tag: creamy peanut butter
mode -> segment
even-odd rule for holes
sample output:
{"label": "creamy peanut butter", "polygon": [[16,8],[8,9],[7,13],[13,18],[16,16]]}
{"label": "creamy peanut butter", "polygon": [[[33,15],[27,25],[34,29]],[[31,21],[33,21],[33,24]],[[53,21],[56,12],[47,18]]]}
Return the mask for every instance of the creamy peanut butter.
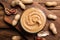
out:
{"label": "creamy peanut butter", "polygon": [[32,33],[35,33],[42,30],[44,27],[46,22],[46,18],[45,15],[40,9],[36,8],[30,8],[25,11],[23,13],[20,20],[21,25],[25,31]]}

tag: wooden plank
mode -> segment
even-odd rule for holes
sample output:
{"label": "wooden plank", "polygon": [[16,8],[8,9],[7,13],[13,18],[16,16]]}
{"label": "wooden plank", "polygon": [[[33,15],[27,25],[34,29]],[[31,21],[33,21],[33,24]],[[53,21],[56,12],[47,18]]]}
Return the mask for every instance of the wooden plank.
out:
{"label": "wooden plank", "polygon": [[[50,35],[46,37],[47,40],[60,40],[60,27],[59,26],[60,26],[60,22],[59,21],[60,21],[60,10],[56,10],[54,9],[54,10],[49,10],[58,16],[58,19],[56,21],[49,20],[47,19],[46,27],[43,29],[43,32],[44,30],[48,30],[48,27],[51,22],[54,22],[56,24],[56,28],[57,28],[58,34],[54,36],[54,35],[52,35],[52,33],[50,32]],[[18,32],[14,30],[15,32],[11,31],[11,29],[7,29],[7,30],[3,29],[0,30],[0,34],[1,35],[0,38],[1,40],[5,40],[6,39],[6,40],[11,40],[11,37],[12,35],[18,35],[19,33],[15,34],[14,33]],[[34,38],[36,35],[34,34],[27,33],[24,30],[23,31],[21,31],[23,35],[27,38],[28,38],[28,40],[34,40]],[[1,19],[1,23],[2,23],[1,25],[6,23],[3,23],[2,19]],[[40,0],[43,1],[40,3],[45,2],[45,0]],[[54,1],[57,1],[57,0],[54,0]],[[22,27],[19,25],[19,27]],[[2,27],[5,27],[5,26],[2,26]],[[52,0],[50,0],[51,2]],[[45,5],[43,4],[43,6]],[[6,34],[5,36],[4,34]],[[8,38],[6,36],[8,36]],[[9,35],[6,35],[9,34]],[[6,26],[7,27],[7,25]],[[46,0],[47,1],[47,0]],[[49,0],[48,0],[49,1]],[[59,1],[59,0],[58,0]],[[49,13],[48,13],[49,14]],[[1,15],[1,14],[0,15]],[[7,31],[7,32],[6,32]],[[13,34],[12,33],[13,33]],[[11,36],[10,36],[11,35]],[[28,36],[28,37],[27,37]],[[32,38],[32,39],[31,38]]]}
{"label": "wooden plank", "polygon": [[21,34],[16,31],[17,30],[9,29],[0,29],[0,40],[12,40],[12,37],[15,36],[21,36],[21,37],[22,39],[20,40],[25,40],[21,35]]}
{"label": "wooden plank", "polygon": [[[29,7],[37,7],[40,9],[46,14],[46,17],[48,14],[52,14],[52,13],[57,14],[58,13],[57,17],[58,16],[58,19],[54,21],[53,20],[49,20],[47,19],[47,22],[45,28],[43,29],[43,32],[44,30],[48,30],[49,25],[51,22],[54,22],[55,24],[57,24],[56,27],[59,28],[58,26],[59,26],[60,23],[58,21],[60,19],[59,17],[60,17],[60,14],[59,14],[60,12],[57,12],[59,10],[55,11],[56,13],[53,12],[51,10],[50,11],[43,7],[43,6],[40,5],[40,4],[33,4],[33,5],[31,5],[31,6],[27,5],[27,8],[29,8]],[[19,23],[18,26],[15,27],[19,32],[22,32],[22,34],[24,34],[24,35],[28,40],[34,40],[34,39],[36,35],[35,34],[30,34],[30,33],[28,33],[21,28],[21,25]],[[58,39],[59,36],[60,36],[60,34],[58,34],[55,36],[55,39],[51,32],[50,32],[50,36],[49,36],[46,38],[47,40],[55,40]],[[52,39],[49,38],[52,37]],[[58,22],[58,24],[57,23]],[[57,26],[57,25],[59,25]],[[28,36],[28,35],[30,35]],[[12,27],[12,26],[11,26]],[[58,35],[59,35],[59,36]],[[31,38],[31,39],[30,39]]]}
{"label": "wooden plank", "polygon": [[48,7],[44,5],[46,4],[42,3],[39,3],[47,9],[50,10],[60,10],[60,5],[58,5],[55,7]]}
{"label": "wooden plank", "polygon": [[56,15],[57,15],[58,19],[57,17],[57,20],[54,21],[50,20],[49,21],[50,24],[51,22],[55,23],[58,33],[58,34],[54,36],[50,31],[50,35],[45,38],[48,40],[60,40],[60,26],[59,28],[60,24],[60,21],[59,23],[60,19],[60,10],[49,10],[52,12]]}
{"label": "wooden plank", "polygon": [[[1,23],[0,28],[9,28],[9,26],[8,25],[4,23],[3,19],[4,15],[5,14],[3,10],[0,10],[0,16],[1,14],[0,19],[0,25]],[[48,9],[52,9],[50,10],[55,9],[60,9],[60,6],[55,7],[51,7],[49,8],[44,5],[43,1],[44,3],[44,0],[42,0],[43,2],[42,2],[40,1],[42,6],[46,7]],[[46,1],[47,1],[48,0],[46,0]],[[60,0],[58,0],[58,1],[59,1]],[[38,2],[39,2],[39,1],[38,0]],[[42,3],[43,3],[43,4],[42,5]]]}
{"label": "wooden plank", "polygon": [[55,2],[60,3],[60,0],[33,0],[39,3],[43,3],[51,1],[49,2],[53,1],[57,1]]}
{"label": "wooden plank", "polygon": [[55,7],[46,7],[45,4],[47,2],[49,2],[54,1],[52,0],[33,0],[35,1],[41,4],[41,5],[47,8],[48,9],[53,10],[51,9],[56,10],[54,9],[59,10],[60,10],[60,0],[54,0],[55,1],[56,1],[58,5]]}
{"label": "wooden plank", "polygon": [[4,20],[3,19],[5,14],[2,6],[0,4],[0,28],[9,28],[9,26],[5,24]]}

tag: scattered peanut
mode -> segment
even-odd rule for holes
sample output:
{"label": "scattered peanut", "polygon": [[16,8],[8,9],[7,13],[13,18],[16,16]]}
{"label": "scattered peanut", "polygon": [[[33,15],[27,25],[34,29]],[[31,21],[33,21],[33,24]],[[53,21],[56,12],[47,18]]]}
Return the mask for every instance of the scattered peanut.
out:
{"label": "scattered peanut", "polygon": [[48,6],[57,6],[57,2],[46,2],[45,5]]}
{"label": "scattered peanut", "polygon": [[42,31],[38,33],[37,36],[40,37],[44,37],[49,35],[49,32],[47,31]]}
{"label": "scattered peanut", "polygon": [[50,19],[55,19],[53,20],[57,19],[57,16],[52,14],[49,14],[48,17]]}
{"label": "scattered peanut", "polygon": [[11,9],[10,12],[12,14],[17,14],[17,9]]}
{"label": "scattered peanut", "polygon": [[19,7],[20,5],[22,9],[26,9],[25,5],[20,1],[19,2]]}
{"label": "scattered peanut", "polygon": [[20,15],[18,13],[15,17],[15,20],[18,21],[20,17]]}
{"label": "scattered peanut", "polygon": [[11,15],[11,13],[10,13],[8,8],[5,8],[5,12],[7,15]]}
{"label": "scattered peanut", "polygon": [[13,0],[11,4],[14,8],[14,6],[19,5],[22,9],[26,9],[25,5],[19,0],[14,0],[14,2]]}
{"label": "scattered peanut", "polygon": [[21,40],[21,37],[19,36],[14,36],[13,35],[12,40]]}
{"label": "scattered peanut", "polygon": [[5,8],[5,11],[7,15],[16,14],[17,14],[17,10],[15,9],[11,9]]}
{"label": "scattered peanut", "polygon": [[16,14],[16,15],[13,21],[12,20],[12,24],[14,27],[17,23],[20,17],[20,14]]}
{"label": "scattered peanut", "polygon": [[18,4],[14,1],[12,1],[11,6],[13,7],[17,5]]}
{"label": "scattered peanut", "polygon": [[28,4],[33,3],[33,0],[21,0],[24,4]]}
{"label": "scattered peanut", "polygon": [[17,23],[17,21],[15,20],[14,21],[13,19],[12,24],[14,27]]}
{"label": "scattered peanut", "polygon": [[50,30],[54,33],[52,34],[57,34],[57,30],[54,23],[51,23],[50,26]]}

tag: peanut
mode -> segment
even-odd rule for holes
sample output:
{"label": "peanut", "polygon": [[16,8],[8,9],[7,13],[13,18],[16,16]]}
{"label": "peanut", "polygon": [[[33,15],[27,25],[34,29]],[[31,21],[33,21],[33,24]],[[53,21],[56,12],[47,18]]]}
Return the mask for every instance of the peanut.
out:
{"label": "peanut", "polygon": [[54,23],[51,23],[49,29],[50,27],[50,30],[54,33],[52,34],[57,34],[57,30]]}
{"label": "peanut", "polygon": [[14,36],[13,35],[12,40],[21,40],[21,37],[19,36]]}
{"label": "peanut", "polygon": [[13,7],[17,5],[14,0],[13,2],[12,0],[11,6],[13,6]]}
{"label": "peanut", "polygon": [[17,14],[17,10],[15,9],[11,9],[5,8],[5,11],[7,15],[16,14]]}
{"label": "peanut", "polygon": [[18,21],[20,17],[20,15],[18,13],[15,17],[15,20]]}
{"label": "peanut", "polygon": [[21,0],[24,4],[28,4],[33,3],[33,0]]}
{"label": "peanut", "polygon": [[14,27],[17,23],[20,17],[19,13],[18,15],[17,13],[16,15],[13,21],[12,20],[12,24]]}
{"label": "peanut", "polygon": [[13,19],[12,24],[14,27],[17,23],[17,21],[15,20],[14,21]]}
{"label": "peanut", "polygon": [[11,15],[11,13],[10,13],[8,8],[5,8],[5,11],[7,15]]}
{"label": "peanut", "polygon": [[26,9],[25,5],[19,0],[14,0],[13,2],[12,0],[11,6],[13,6],[13,7],[17,5],[19,5],[22,9]]}
{"label": "peanut", "polygon": [[48,6],[57,6],[57,2],[46,2],[45,5]]}
{"label": "peanut", "polygon": [[19,7],[20,5],[22,9],[26,9],[25,5],[20,1],[19,2]]}
{"label": "peanut", "polygon": [[42,31],[38,33],[37,36],[40,37],[44,37],[49,35],[49,32],[47,31]]}
{"label": "peanut", "polygon": [[53,14],[49,14],[48,17],[50,19],[55,19],[53,20],[57,19],[57,16]]}

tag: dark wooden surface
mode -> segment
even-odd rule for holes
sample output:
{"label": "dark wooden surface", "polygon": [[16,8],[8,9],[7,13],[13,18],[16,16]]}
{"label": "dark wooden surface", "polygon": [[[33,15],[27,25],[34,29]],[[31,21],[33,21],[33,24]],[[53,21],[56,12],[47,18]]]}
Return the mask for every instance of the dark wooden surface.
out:
{"label": "dark wooden surface", "polygon": [[[53,13],[56,14],[58,16],[58,19],[56,21],[49,20],[47,19],[46,27],[43,30],[48,30],[49,23],[54,22],[56,26],[58,33],[57,35],[54,35],[50,32],[50,35],[46,37],[45,36],[46,40],[60,40],[60,0],[33,0],[39,2],[41,5]],[[15,29],[15,28],[12,28],[4,22],[3,18],[4,18],[5,15],[4,11],[1,5],[0,5],[0,40],[11,40],[11,37],[15,35],[19,35],[19,36],[22,36],[23,40],[26,39],[26,40],[34,40],[34,38],[36,34],[29,34],[29,33],[27,33],[25,31],[19,32],[18,30]],[[45,6],[44,3],[48,1],[56,1],[58,3],[58,6],[55,7],[50,7],[49,8]],[[29,36],[27,37],[27,36]],[[49,13],[48,13],[49,14]],[[26,37],[26,38],[25,38]],[[27,39],[26,39],[27,38]]]}

